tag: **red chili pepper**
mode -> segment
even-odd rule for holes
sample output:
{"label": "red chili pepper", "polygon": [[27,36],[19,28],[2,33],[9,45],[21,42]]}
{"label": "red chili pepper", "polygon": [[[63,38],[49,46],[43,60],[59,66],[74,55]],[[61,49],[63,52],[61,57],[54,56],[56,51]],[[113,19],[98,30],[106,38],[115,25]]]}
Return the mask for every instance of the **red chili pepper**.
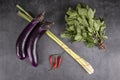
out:
{"label": "red chili pepper", "polygon": [[56,58],[52,55],[51,54],[49,58],[49,62],[52,66],[53,64],[53,59]]}
{"label": "red chili pepper", "polygon": [[56,69],[57,67],[57,63],[58,65],[57,60],[55,56],[54,62],[52,66],[52,69]]}
{"label": "red chili pepper", "polygon": [[51,69],[50,70],[58,68],[57,67],[57,60],[55,56],[54,55],[50,55],[49,60],[49,61],[51,65]]}
{"label": "red chili pepper", "polygon": [[58,56],[57,59],[57,68],[60,68],[60,66],[62,62],[62,56]]}

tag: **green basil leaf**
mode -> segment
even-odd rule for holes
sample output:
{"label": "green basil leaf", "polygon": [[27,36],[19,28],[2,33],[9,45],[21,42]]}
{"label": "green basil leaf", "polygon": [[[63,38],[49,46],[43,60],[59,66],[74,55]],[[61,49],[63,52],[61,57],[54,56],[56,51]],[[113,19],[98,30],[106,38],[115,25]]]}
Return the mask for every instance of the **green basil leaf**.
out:
{"label": "green basil leaf", "polygon": [[89,21],[88,21],[91,28],[93,27],[93,21],[94,23],[93,19],[90,18]]}
{"label": "green basil leaf", "polygon": [[94,41],[95,44],[98,43],[98,42],[95,38]]}
{"label": "green basil leaf", "polygon": [[88,26],[88,22],[86,18],[84,17],[86,16],[81,16],[82,18],[82,24],[86,26]]}
{"label": "green basil leaf", "polygon": [[82,33],[82,35],[84,38],[87,37],[87,33]]}
{"label": "green basil leaf", "polygon": [[81,16],[87,16],[87,10],[84,8],[79,8],[78,10],[78,14]]}
{"label": "green basil leaf", "polygon": [[101,21],[99,19],[97,20],[94,21],[99,25],[101,25]]}
{"label": "green basil leaf", "polygon": [[108,37],[107,36],[103,36],[102,35],[103,39],[108,39]]}
{"label": "green basil leaf", "polygon": [[96,44],[93,43],[88,43],[88,47],[91,48]]}
{"label": "green basil leaf", "polygon": [[77,11],[73,10],[70,11],[66,13],[70,16],[68,17],[71,18],[77,16]]}
{"label": "green basil leaf", "polygon": [[79,27],[79,22],[76,20],[74,20],[74,25],[77,27]]}
{"label": "green basil leaf", "polygon": [[76,27],[76,31],[78,35],[79,33],[80,35],[81,31],[80,27]]}
{"label": "green basil leaf", "polygon": [[81,25],[82,23],[82,18],[78,17],[77,18],[78,21]]}
{"label": "green basil leaf", "polygon": [[67,24],[70,25],[74,25],[74,23],[75,25],[74,20],[70,20],[72,21],[68,21]]}
{"label": "green basil leaf", "polygon": [[94,23],[94,27],[96,31],[99,31],[100,27],[100,25],[95,22]]}
{"label": "green basil leaf", "polygon": [[88,43],[94,43],[94,38],[93,40],[92,36],[88,36],[86,39]]}
{"label": "green basil leaf", "polygon": [[102,33],[105,29],[106,27],[104,24],[103,26],[101,26],[100,30]]}
{"label": "green basil leaf", "polygon": [[81,41],[82,37],[81,35],[76,35],[74,39],[77,41]]}
{"label": "green basil leaf", "polygon": [[81,5],[79,3],[76,8],[77,11],[81,9]]}
{"label": "green basil leaf", "polygon": [[92,36],[92,33],[88,33],[88,36]]}
{"label": "green basil leaf", "polygon": [[64,38],[71,38],[71,35],[70,34],[66,34],[65,33],[61,34],[61,37]]}
{"label": "green basil leaf", "polygon": [[88,18],[94,18],[95,10],[93,11],[90,7],[88,10]]}
{"label": "green basil leaf", "polygon": [[70,26],[69,28],[72,32],[73,31],[75,30],[74,26]]}
{"label": "green basil leaf", "polygon": [[89,27],[87,28],[89,32],[93,32],[92,28]]}

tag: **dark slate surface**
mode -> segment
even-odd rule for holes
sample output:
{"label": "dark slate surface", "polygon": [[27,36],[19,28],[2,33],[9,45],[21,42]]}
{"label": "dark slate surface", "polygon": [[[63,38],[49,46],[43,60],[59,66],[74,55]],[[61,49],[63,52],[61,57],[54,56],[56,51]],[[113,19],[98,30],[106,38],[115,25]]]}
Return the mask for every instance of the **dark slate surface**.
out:
{"label": "dark slate surface", "polygon": [[[0,0],[0,80],[119,80],[120,76],[120,0]],[[39,55],[39,67],[35,68],[31,66],[28,59],[27,59],[23,61],[19,60],[17,56],[16,55],[15,46],[17,38],[21,32],[28,23],[28,22],[16,15],[16,10],[17,12],[15,5],[17,3],[21,5],[26,9],[33,15],[37,15],[39,13],[43,10],[47,11],[46,16],[47,20],[52,21],[56,23],[52,29],[51,30],[53,33],[59,37],[60,33],[64,31],[65,27],[64,18],[65,11],[67,10],[68,6],[72,6],[75,7],[77,3],[83,3],[87,4],[91,7],[96,9],[97,11],[96,16],[103,16],[107,25],[107,34],[109,38],[106,42],[107,46],[107,51],[104,51],[100,50],[96,47],[95,47],[91,49],[87,48],[83,43],[76,43],[70,44],[67,40],[59,38],[62,40],[79,55],[89,61],[94,68],[95,70],[94,74],[90,75],[81,68],[81,66],[74,61],[67,53],[63,54],[63,63],[60,69],[53,71],[47,71],[50,67],[49,63],[48,58],[50,54],[59,53],[63,52],[63,49],[62,49],[52,40],[46,35],[43,36],[38,42],[37,48],[37,52]]]}

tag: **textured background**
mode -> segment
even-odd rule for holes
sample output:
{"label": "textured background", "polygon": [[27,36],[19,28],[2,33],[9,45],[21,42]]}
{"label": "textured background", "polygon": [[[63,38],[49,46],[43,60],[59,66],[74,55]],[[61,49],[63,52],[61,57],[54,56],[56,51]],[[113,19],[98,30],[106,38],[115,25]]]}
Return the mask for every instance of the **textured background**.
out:
{"label": "textured background", "polygon": [[[0,80],[119,80],[120,76],[120,0],[0,0]],[[79,55],[81,56],[91,63],[95,70],[94,74],[90,75],[81,68],[67,53],[63,54],[63,63],[60,69],[58,69],[54,71],[47,71],[50,67],[49,63],[48,58],[50,54],[60,53],[64,51],[52,40],[47,36],[45,35],[38,41],[37,48],[37,52],[39,56],[39,66],[36,68],[32,67],[28,59],[27,59],[23,61],[19,60],[17,56],[16,55],[15,46],[17,38],[21,32],[25,27],[28,23],[28,22],[16,15],[16,10],[17,12],[15,5],[17,3],[21,5],[27,10],[34,15],[34,16],[38,14],[43,10],[47,11],[46,16],[46,20],[53,21],[56,23],[52,29],[51,30],[54,34],[58,36],[65,30],[64,15],[69,5],[75,7],[77,3],[83,3],[87,4],[91,7],[96,9],[97,11],[96,16],[103,16],[107,25],[107,35],[110,39],[106,40],[107,47],[107,51],[104,51],[100,50],[96,47],[95,47],[91,49],[87,48],[83,43],[76,43],[70,44],[67,40],[59,38],[65,43]]]}

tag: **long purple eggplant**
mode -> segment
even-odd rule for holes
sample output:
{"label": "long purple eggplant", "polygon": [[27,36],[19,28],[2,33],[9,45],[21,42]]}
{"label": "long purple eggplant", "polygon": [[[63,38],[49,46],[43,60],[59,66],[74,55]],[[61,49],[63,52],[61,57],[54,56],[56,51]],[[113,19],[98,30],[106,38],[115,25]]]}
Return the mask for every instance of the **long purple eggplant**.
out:
{"label": "long purple eggplant", "polygon": [[32,65],[35,67],[38,65],[38,58],[36,52],[36,45],[39,38],[49,29],[51,24],[53,23],[50,22],[46,22],[41,25],[40,23],[36,25],[36,26],[30,34],[27,39],[27,43],[26,48],[29,59]]}
{"label": "long purple eggplant", "polygon": [[25,49],[26,39],[27,41],[28,36],[34,28],[38,23],[43,21],[45,12],[42,12],[41,14],[37,16],[34,20],[32,20],[22,32],[18,38],[16,44],[16,53],[18,57],[22,60],[26,58],[27,56]]}

